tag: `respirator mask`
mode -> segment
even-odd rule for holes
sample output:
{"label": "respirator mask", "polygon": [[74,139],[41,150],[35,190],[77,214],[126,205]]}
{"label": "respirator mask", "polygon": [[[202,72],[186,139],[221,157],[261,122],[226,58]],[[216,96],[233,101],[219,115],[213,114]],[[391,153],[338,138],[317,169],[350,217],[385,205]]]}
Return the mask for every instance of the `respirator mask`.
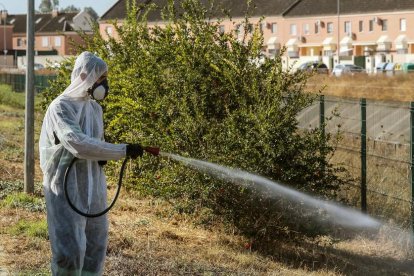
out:
{"label": "respirator mask", "polygon": [[95,83],[92,87],[88,89],[88,94],[94,99],[98,101],[104,100],[106,96],[107,96],[109,91],[109,87],[107,79],[104,79],[103,81],[98,84],[99,83]]}

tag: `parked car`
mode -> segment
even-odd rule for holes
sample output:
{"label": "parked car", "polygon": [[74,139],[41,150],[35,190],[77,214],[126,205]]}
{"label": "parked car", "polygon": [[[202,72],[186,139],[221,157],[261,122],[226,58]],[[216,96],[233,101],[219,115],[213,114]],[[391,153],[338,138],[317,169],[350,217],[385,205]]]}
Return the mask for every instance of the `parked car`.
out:
{"label": "parked car", "polygon": [[45,68],[44,65],[43,65],[39,63],[35,63],[34,66],[34,70],[40,70]]}
{"label": "parked car", "polygon": [[312,71],[316,71],[317,73],[324,74],[328,74],[329,72],[328,66],[326,64],[316,61],[312,62],[308,62],[301,64],[298,68],[298,70],[307,71],[311,72]]}
{"label": "parked car", "polygon": [[399,63],[394,63],[389,62],[386,66],[383,71],[387,76],[391,76],[398,75],[404,73],[403,69],[403,65]]}
{"label": "parked car", "polygon": [[339,76],[344,75],[353,75],[357,74],[366,73],[366,70],[362,67],[356,65],[350,64],[339,64],[335,66],[332,72],[332,75],[339,77]]}
{"label": "parked car", "polygon": [[378,64],[375,67],[375,72],[380,73],[385,72],[385,68],[387,67],[388,63],[386,62],[382,62]]}
{"label": "parked car", "polygon": [[62,65],[58,62],[53,62],[55,63],[49,64],[49,66],[50,68],[55,69],[59,69],[61,66]]}
{"label": "parked car", "polygon": [[414,71],[414,63],[412,62],[410,63],[404,63],[401,65],[401,69],[402,69],[404,73],[413,73]]}
{"label": "parked car", "polygon": [[[34,63],[34,70],[40,70],[45,68],[44,65],[43,65],[39,63]],[[21,64],[21,69],[26,69],[27,67],[26,63],[25,65],[24,63],[22,66]]]}

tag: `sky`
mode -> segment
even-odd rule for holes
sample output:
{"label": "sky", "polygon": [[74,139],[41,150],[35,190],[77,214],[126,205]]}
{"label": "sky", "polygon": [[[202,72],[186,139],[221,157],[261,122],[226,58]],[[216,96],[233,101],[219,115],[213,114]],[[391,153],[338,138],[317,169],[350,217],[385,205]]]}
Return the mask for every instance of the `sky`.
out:
{"label": "sky", "polygon": [[[117,2],[117,0],[59,0],[59,8],[64,8],[68,6],[73,5],[76,7],[83,9],[85,7],[92,7],[96,11],[99,16],[103,15],[109,8]],[[27,12],[27,6],[28,0],[0,0],[0,9],[3,9],[3,5],[5,7],[9,14],[23,14]],[[42,0],[35,0],[35,9],[39,9],[38,8]]]}

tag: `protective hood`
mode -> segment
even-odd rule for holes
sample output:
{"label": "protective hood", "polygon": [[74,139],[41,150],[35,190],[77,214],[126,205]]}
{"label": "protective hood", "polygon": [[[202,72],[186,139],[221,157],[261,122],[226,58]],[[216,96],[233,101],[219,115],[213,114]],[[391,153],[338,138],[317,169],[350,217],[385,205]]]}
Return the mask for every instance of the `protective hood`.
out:
{"label": "protective hood", "polygon": [[71,84],[66,88],[62,94],[63,97],[76,98],[82,98],[88,96],[87,90],[92,87],[99,78],[108,70],[107,65],[102,59],[93,54],[86,51],[81,53],[76,60],[71,76]]}

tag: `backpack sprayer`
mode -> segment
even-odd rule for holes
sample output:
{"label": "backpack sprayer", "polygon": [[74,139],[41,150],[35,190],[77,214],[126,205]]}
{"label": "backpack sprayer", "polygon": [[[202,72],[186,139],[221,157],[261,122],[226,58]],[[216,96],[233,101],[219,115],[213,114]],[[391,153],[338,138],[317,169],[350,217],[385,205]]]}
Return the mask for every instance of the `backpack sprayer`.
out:
{"label": "backpack sprayer", "polygon": [[[70,171],[74,163],[79,159],[75,157],[72,160],[65,172],[63,186],[64,184],[64,191],[66,199],[70,207],[77,213],[85,217],[92,218],[101,216],[107,213],[114,205],[119,195],[122,184],[122,181],[126,164],[129,158],[125,158],[122,164],[118,181],[118,185],[116,193],[110,205],[105,209],[100,212],[91,214],[80,211],[72,202],[69,197],[67,186],[67,179]],[[160,149],[157,147],[143,147],[143,150],[155,156],[159,156]]]}

